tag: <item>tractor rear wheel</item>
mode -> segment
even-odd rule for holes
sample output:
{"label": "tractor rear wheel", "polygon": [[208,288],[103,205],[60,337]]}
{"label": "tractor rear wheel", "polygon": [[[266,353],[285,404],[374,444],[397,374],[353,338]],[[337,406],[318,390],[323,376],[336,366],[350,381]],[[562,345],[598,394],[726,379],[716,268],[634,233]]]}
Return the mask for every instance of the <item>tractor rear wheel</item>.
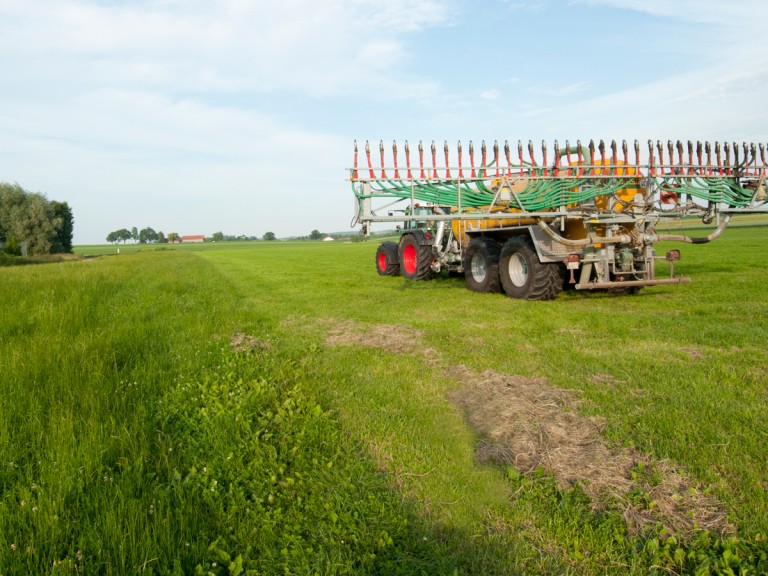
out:
{"label": "tractor rear wheel", "polygon": [[499,272],[500,248],[497,242],[490,238],[478,237],[471,240],[465,252],[463,265],[467,286],[470,290],[481,292],[501,292],[501,287]]}
{"label": "tractor rear wheel", "polygon": [[398,243],[389,241],[380,244],[376,252],[376,265],[378,274],[384,276],[398,276],[400,273],[400,266],[398,258]]}
{"label": "tractor rear wheel", "polygon": [[505,293],[510,297],[531,300],[548,300],[556,298],[561,291],[564,283],[563,268],[560,263],[541,263],[529,238],[522,236],[517,236],[508,240],[502,248],[499,269],[500,280]]}
{"label": "tractor rear wheel", "polygon": [[405,278],[415,280],[429,280],[433,278],[434,273],[431,267],[434,257],[431,245],[425,245],[419,244],[416,238],[411,234],[406,234],[401,239],[399,247],[399,260],[401,273]]}

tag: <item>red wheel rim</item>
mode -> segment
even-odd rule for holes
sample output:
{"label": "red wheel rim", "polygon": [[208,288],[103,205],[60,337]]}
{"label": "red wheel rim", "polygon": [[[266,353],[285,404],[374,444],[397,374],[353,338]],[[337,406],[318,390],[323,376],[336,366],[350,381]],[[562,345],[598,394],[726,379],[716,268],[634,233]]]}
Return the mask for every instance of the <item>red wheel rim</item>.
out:
{"label": "red wheel rim", "polygon": [[381,252],[378,256],[377,264],[380,271],[385,271],[387,267],[387,261],[386,254],[382,253]]}
{"label": "red wheel rim", "polygon": [[403,249],[403,260],[402,264],[407,274],[415,274],[417,267],[417,257],[416,250],[415,246],[411,244],[407,244]]}

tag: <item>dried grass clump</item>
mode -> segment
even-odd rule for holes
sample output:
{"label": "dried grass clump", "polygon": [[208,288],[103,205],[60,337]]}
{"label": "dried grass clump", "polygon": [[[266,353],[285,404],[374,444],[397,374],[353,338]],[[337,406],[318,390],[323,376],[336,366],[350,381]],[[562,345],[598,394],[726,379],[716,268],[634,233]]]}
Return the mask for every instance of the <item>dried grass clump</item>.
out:
{"label": "dried grass clump", "polygon": [[232,336],[230,343],[234,351],[239,353],[253,350],[258,351],[262,351],[271,349],[271,345],[267,342],[265,342],[255,337],[242,333],[237,333]]}
{"label": "dried grass clump", "polygon": [[700,528],[721,532],[731,532],[722,504],[696,487],[669,462],[654,460],[636,450],[628,448],[610,448],[602,438],[603,421],[577,413],[578,401],[573,392],[552,388],[544,379],[500,374],[490,370],[477,374],[461,366],[456,372],[465,386],[452,398],[463,410],[470,424],[483,438],[478,446],[476,455],[479,461],[510,465],[525,475],[540,467],[553,474],[562,489],[578,483],[596,506],[619,504],[631,532],[639,533],[647,526],[658,522],[677,533],[685,533]]}
{"label": "dried grass clump", "polygon": [[406,354],[415,352],[428,356],[435,354],[434,349],[424,347],[421,331],[406,326],[390,324],[362,325],[353,321],[348,320],[334,323],[329,330],[326,339],[326,344],[331,346],[346,345],[357,345],[372,348],[382,349],[394,353]]}

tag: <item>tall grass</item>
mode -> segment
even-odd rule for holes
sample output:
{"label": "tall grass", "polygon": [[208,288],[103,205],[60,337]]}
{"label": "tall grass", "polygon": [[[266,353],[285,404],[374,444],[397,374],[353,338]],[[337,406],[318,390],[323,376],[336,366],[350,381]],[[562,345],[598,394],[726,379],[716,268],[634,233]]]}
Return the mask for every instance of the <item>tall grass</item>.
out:
{"label": "tall grass", "polygon": [[153,418],[159,401],[178,375],[198,365],[197,350],[220,326],[216,318],[228,316],[231,302],[216,296],[222,289],[200,273],[200,264],[184,259],[122,259],[6,269],[0,276],[0,292],[4,303],[0,328],[0,508],[0,571],[22,573],[56,569],[88,571],[104,566],[119,572],[148,560],[155,546],[136,539],[149,529],[148,511],[153,497],[151,456],[155,451]]}

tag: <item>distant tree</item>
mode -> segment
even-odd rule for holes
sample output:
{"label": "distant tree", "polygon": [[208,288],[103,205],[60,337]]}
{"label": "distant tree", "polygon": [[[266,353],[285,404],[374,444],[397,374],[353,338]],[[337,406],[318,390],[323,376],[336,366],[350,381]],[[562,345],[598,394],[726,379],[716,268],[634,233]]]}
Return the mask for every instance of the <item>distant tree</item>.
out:
{"label": "distant tree", "polygon": [[124,228],[122,229],[116,230],[109,233],[106,238],[108,242],[112,243],[125,242],[126,240],[131,238],[130,233],[131,232]]}
{"label": "distant tree", "polygon": [[268,232],[267,232],[263,235],[263,239],[267,241],[272,241],[276,240],[276,237],[274,233],[270,231]]}
{"label": "distant tree", "polygon": [[167,240],[163,232],[162,231],[158,231],[157,234],[157,242],[160,243],[165,243],[168,241]]}
{"label": "distant tree", "polygon": [[54,253],[72,253],[72,246],[74,223],[74,217],[72,211],[67,202],[50,201],[58,226],[51,250]]}
{"label": "distant tree", "polygon": [[139,233],[139,242],[143,244],[149,243],[157,241],[158,235],[156,231],[150,227],[142,229]]}
{"label": "distant tree", "polygon": [[218,232],[213,233],[212,238],[214,242],[223,242],[224,240],[224,236],[223,232],[220,231]]}
{"label": "distant tree", "polygon": [[175,232],[168,233],[167,238],[167,239],[169,243],[174,243],[178,241],[180,237],[179,238],[179,234]]}
{"label": "distant tree", "polygon": [[314,231],[313,229],[309,236],[310,240],[319,240],[323,237],[322,233],[315,229]]}
{"label": "distant tree", "polygon": [[114,232],[118,241],[122,241],[124,243],[131,239],[132,239],[132,235],[130,231],[126,228],[122,228]]}
{"label": "distant tree", "polygon": [[133,241],[138,243],[139,239],[139,232],[136,226],[133,226],[130,232],[131,236],[131,239],[135,240]]}

